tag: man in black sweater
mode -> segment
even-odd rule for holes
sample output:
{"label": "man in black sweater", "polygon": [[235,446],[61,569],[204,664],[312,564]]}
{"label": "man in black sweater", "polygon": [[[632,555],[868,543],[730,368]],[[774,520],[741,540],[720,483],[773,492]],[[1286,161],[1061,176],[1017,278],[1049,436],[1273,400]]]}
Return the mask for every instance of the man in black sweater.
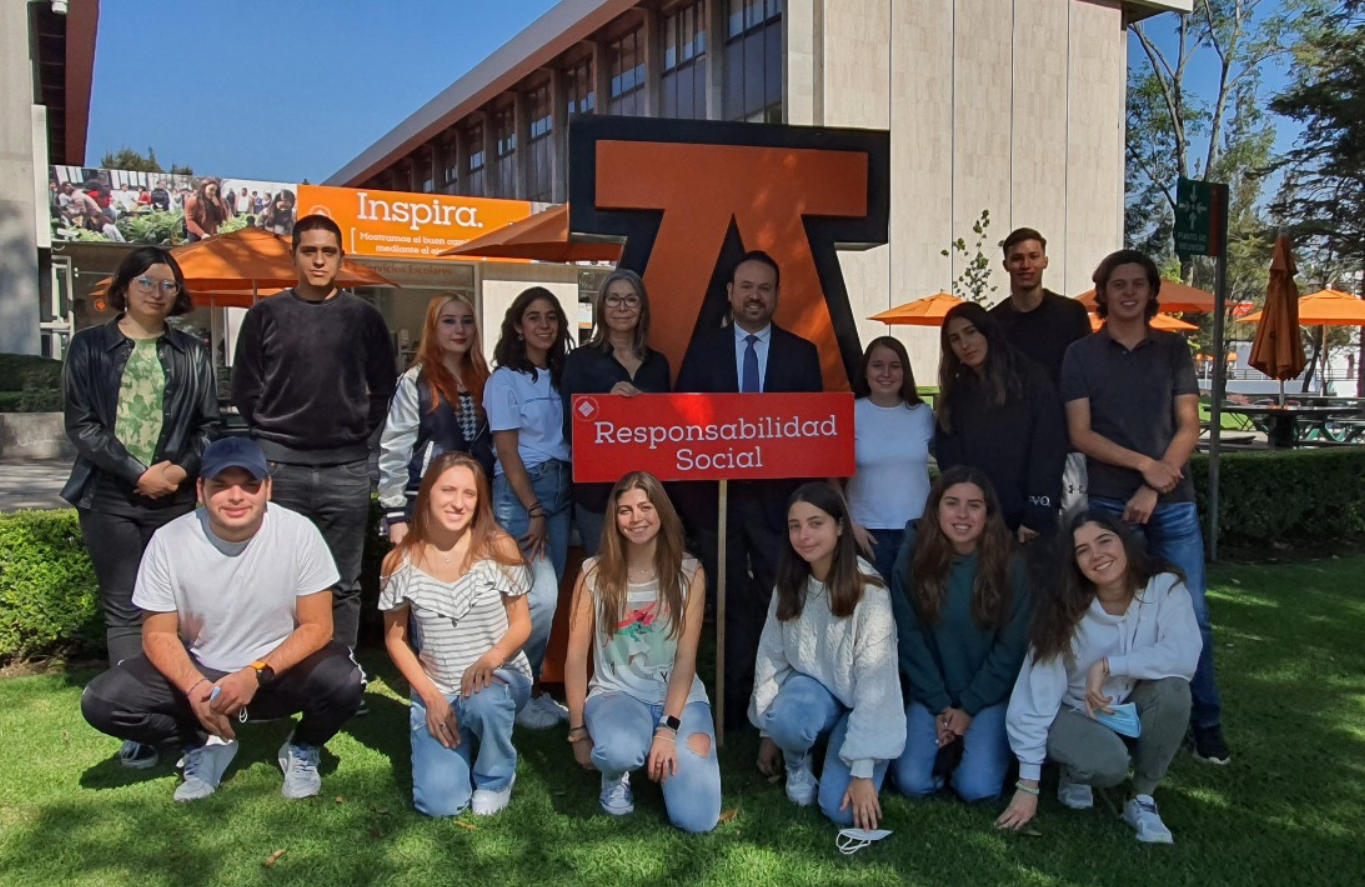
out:
{"label": "man in black sweater", "polygon": [[240,330],[235,353],[232,398],[272,465],[273,501],[310,518],[324,536],[341,577],[333,596],[334,639],[352,648],[356,646],[360,611],[359,577],[370,502],[369,439],[384,421],[396,378],[394,351],[389,333],[380,312],[363,300],[334,286],[343,258],[341,231],[332,219],[317,214],[298,219],[293,231],[293,255],[299,282],[295,287],[254,305],[247,313]]}
{"label": "man in black sweater", "polygon": [[[1084,305],[1078,301],[1044,289],[1042,279],[1048,264],[1045,238],[1035,229],[1024,227],[1013,230],[1003,242],[1004,267],[1010,278],[1010,296],[992,308],[991,313],[999,323],[1008,341],[1019,351],[1042,366],[1055,388],[1059,390],[1063,358],[1071,344],[1092,334],[1089,317]],[[1063,475],[1062,510],[1068,512],[1083,501],[1086,490],[1085,463],[1081,454],[1069,453]]]}
{"label": "man in black sweater", "polygon": [[1078,301],[1052,292],[1043,288],[1043,273],[1048,266],[1045,238],[1032,228],[1017,228],[1003,241],[1004,267],[1010,279],[1010,296],[991,309],[1010,343],[1021,352],[1044,367],[1056,388],[1060,383],[1062,361],[1067,349],[1072,343],[1092,333],[1085,305]]}

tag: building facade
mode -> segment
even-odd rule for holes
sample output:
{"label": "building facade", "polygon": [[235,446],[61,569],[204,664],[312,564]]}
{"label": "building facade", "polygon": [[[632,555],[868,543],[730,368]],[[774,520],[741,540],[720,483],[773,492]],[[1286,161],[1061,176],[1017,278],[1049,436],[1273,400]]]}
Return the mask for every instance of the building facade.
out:
{"label": "building facade", "polygon": [[[1015,226],[1037,227],[1049,240],[1048,287],[1073,295],[1086,289],[1098,258],[1122,245],[1127,24],[1162,11],[1189,11],[1191,0],[719,0],[564,0],[331,177],[327,184],[562,202],[567,194],[567,129],[576,115],[594,113],[885,129],[892,133],[890,243],[866,252],[840,254],[863,341],[887,329],[862,318],[915,298],[951,289],[966,260],[948,247],[959,236],[972,242],[971,227],[984,210],[991,215],[987,251]],[[903,332],[921,377],[931,376],[938,345],[932,332]],[[993,301],[1008,295],[1005,277],[997,265]]]}

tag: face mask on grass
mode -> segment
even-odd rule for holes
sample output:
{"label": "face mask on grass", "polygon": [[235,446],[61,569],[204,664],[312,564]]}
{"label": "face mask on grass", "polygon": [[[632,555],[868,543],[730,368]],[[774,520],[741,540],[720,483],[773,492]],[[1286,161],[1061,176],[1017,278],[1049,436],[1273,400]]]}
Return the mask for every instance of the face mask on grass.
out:
{"label": "face mask on grass", "polygon": [[836,840],[836,846],[843,855],[851,855],[866,847],[891,835],[891,830],[869,830],[854,828],[847,828],[840,831]]}

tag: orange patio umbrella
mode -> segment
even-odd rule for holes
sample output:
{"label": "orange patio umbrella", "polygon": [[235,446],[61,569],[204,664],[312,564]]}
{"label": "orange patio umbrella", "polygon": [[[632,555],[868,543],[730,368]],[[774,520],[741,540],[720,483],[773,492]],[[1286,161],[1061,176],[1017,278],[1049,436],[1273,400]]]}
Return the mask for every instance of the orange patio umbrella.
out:
{"label": "orange patio umbrella", "polygon": [[[187,288],[193,293],[239,293],[249,306],[264,288],[292,287],[298,280],[293,261],[291,241],[287,238],[253,227],[243,229],[170,249],[180,266]],[[336,281],[337,286],[398,286],[393,281],[350,259],[344,259]],[[112,279],[107,277],[96,285],[97,294],[107,287]]]}
{"label": "orange patio umbrella", "polygon": [[[1159,313],[1149,322],[1152,329],[1180,332],[1185,332],[1197,330],[1198,326],[1167,314]],[[1092,311],[1089,315],[1092,331],[1097,331],[1104,325],[1105,321]]]}
{"label": "orange patio umbrella", "polygon": [[933,295],[912,301],[872,316],[867,319],[891,325],[941,326],[948,311],[965,301],[946,293],[940,292]]}
{"label": "orange patio umbrella", "polygon": [[562,263],[583,262],[619,262],[622,251],[622,244],[572,240],[569,228],[569,208],[567,204],[561,204],[483,235],[475,239],[441,253],[446,256],[523,259]]}
{"label": "orange patio umbrella", "polygon": [[1281,391],[1284,381],[1298,376],[1306,365],[1299,326],[1301,322],[1299,292],[1294,279],[1297,270],[1287,237],[1281,233],[1275,243],[1264,309],[1256,315],[1259,324],[1248,361],[1250,365],[1270,377],[1281,381]]}
{"label": "orange patio umbrella", "polygon": [[[1209,313],[1214,310],[1215,302],[1214,294],[1176,281],[1162,280],[1158,296],[1159,306],[1163,312],[1174,313]],[[1095,289],[1090,289],[1076,298],[1086,306],[1088,311],[1094,311],[1097,306]]]}
{"label": "orange patio umbrella", "polygon": [[[1340,326],[1365,325],[1365,300],[1348,293],[1330,289],[1320,291],[1297,299],[1297,322],[1299,326]],[[1246,322],[1262,322],[1265,312],[1261,311],[1242,319]]]}

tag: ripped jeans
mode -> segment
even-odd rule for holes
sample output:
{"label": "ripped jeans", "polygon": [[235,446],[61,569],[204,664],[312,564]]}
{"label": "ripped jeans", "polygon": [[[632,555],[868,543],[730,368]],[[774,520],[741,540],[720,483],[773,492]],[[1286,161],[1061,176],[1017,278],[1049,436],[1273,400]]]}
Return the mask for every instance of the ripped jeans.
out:
{"label": "ripped jeans", "polygon": [[[712,715],[708,702],[696,701],[685,706],[676,740],[677,772],[662,783],[662,792],[670,823],[684,831],[694,833],[710,832],[717,824],[721,810],[721,786]],[[619,778],[621,774],[641,768],[647,761],[655,730],[663,713],[663,705],[649,705],[623,693],[607,693],[589,698],[584,709],[584,722],[593,741],[592,762],[607,780]]]}

